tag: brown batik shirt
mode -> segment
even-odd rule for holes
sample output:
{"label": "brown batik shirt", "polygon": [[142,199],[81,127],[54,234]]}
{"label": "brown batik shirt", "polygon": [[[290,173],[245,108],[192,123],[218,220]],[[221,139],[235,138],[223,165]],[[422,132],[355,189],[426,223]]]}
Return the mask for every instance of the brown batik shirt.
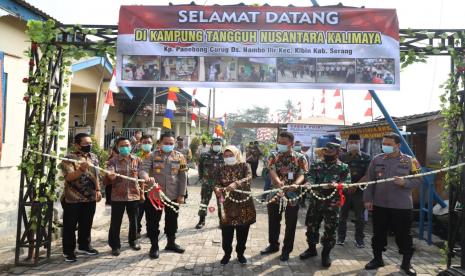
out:
{"label": "brown batik shirt", "polygon": [[[252,196],[248,200],[242,203],[237,203],[227,199],[224,200],[223,207],[224,211],[219,213],[224,213],[224,216],[220,217],[220,225],[230,225],[234,226],[243,225],[249,225],[256,222],[256,212]],[[225,188],[235,181],[237,190],[250,191],[250,185],[252,178],[252,174],[250,166],[245,163],[239,163],[231,166],[223,165],[219,171],[219,183],[216,187]],[[230,197],[236,200],[243,200],[248,196],[234,191],[230,193]],[[222,196],[225,196],[224,191]]]}
{"label": "brown batik shirt", "polygon": [[[99,171],[95,168],[89,167],[86,171],[81,174],[80,177],[73,181],[65,181],[63,197],[66,203],[95,202],[96,200],[96,189],[100,187],[99,182]],[[67,159],[71,159],[79,161],[84,161],[98,167],[99,163],[97,156],[92,153],[83,153],[78,151],[70,153],[66,156]],[[78,170],[80,165],[78,163],[64,161],[60,164],[65,179],[68,174]]]}
{"label": "brown batik shirt", "polygon": [[[111,200],[120,202],[125,201],[133,201],[140,200],[141,190],[141,186],[139,183],[132,180],[124,179],[120,177],[116,177],[113,181],[109,181],[110,185],[112,185],[112,189]],[[138,174],[139,168],[142,162],[140,158],[132,154],[125,158],[119,155],[112,158],[107,165],[107,169],[116,173],[127,176],[133,178],[138,178]]]}

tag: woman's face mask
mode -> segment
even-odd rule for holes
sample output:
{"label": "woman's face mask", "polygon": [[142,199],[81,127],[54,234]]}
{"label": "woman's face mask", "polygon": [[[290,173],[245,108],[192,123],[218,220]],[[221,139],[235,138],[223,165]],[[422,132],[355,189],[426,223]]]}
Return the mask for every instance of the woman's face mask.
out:
{"label": "woman's face mask", "polygon": [[237,162],[236,158],[233,155],[232,157],[228,157],[224,158],[225,165],[235,165]]}

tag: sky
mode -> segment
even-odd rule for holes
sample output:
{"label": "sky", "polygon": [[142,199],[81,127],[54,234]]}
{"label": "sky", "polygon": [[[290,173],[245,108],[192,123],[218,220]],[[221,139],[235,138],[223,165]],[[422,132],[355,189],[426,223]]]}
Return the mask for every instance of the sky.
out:
{"label": "sky", "polygon": [[[427,63],[414,64],[401,71],[401,91],[377,91],[378,95],[391,116],[402,116],[438,110],[440,106],[439,96],[444,92],[439,86],[446,81],[450,70],[450,59],[446,57],[429,57]],[[392,0],[388,1],[374,0],[348,0],[344,1],[318,0],[319,5],[333,5],[341,2],[347,6],[374,8],[396,8],[398,17],[400,28],[424,29],[465,29],[465,21],[462,14],[465,9],[465,0]],[[320,115],[322,108],[321,103],[321,90],[299,89],[230,89],[218,88],[216,92],[216,118],[225,113],[234,113],[254,106],[269,107],[272,112],[278,109],[283,109],[285,102],[289,99],[296,105],[301,101],[303,117]],[[60,0],[27,0],[32,4],[63,23],[70,24],[117,24],[120,5],[168,5],[170,1],[174,4],[189,4],[192,0],[97,0],[82,0],[78,1]],[[369,121],[372,117],[364,117],[364,113],[370,105],[370,101],[363,100],[368,91],[354,91],[344,90],[345,113],[346,121],[354,123]],[[311,0],[202,0],[195,3],[208,5],[219,4],[236,4],[240,2],[247,4],[267,4],[281,6],[292,4],[296,6],[311,6]],[[333,95],[335,90],[326,90],[326,116],[336,118],[341,112],[333,108],[338,100]],[[197,97],[203,104],[208,102],[208,89],[198,88]],[[373,102],[374,114],[375,118],[382,115]],[[311,107],[315,98],[315,109],[312,115]],[[193,88],[186,88],[187,92],[191,93]]]}

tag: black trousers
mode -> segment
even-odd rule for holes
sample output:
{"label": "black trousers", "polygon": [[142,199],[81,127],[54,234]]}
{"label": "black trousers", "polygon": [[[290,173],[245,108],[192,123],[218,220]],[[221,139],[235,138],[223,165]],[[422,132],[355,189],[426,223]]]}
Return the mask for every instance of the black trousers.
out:
{"label": "black trousers", "polygon": [[338,234],[338,238],[340,241],[344,241],[346,237],[347,225],[347,221],[349,214],[350,209],[352,208],[354,212],[355,218],[355,240],[359,243],[363,243],[364,237],[364,225],[365,223],[363,219],[363,213],[365,209],[363,202],[363,191],[357,191],[352,194],[346,194],[346,199],[345,203],[341,209],[339,219]]}
{"label": "black trousers", "polygon": [[254,161],[256,162],[250,162],[252,172],[252,176],[254,177],[258,176],[257,175],[258,161]]}
{"label": "black trousers", "polygon": [[375,256],[381,256],[382,251],[385,251],[385,247],[387,244],[387,238],[388,230],[390,229],[394,232],[396,244],[398,245],[400,253],[406,255],[413,255],[413,248],[412,237],[410,233],[412,220],[412,209],[397,209],[374,206],[373,209],[373,229],[372,246]]}
{"label": "black trousers", "polygon": [[[294,243],[296,227],[298,216],[299,205],[295,206],[287,206],[285,213],[285,222],[286,226],[282,252],[287,253],[292,252]],[[270,203],[272,204],[268,204],[268,223],[269,241],[269,245],[275,247],[279,248],[279,240],[281,224],[282,215],[279,211],[279,204],[275,203]]]}
{"label": "black trousers", "polygon": [[105,188],[105,196],[106,200],[105,204],[107,205],[111,205],[111,199],[112,185],[106,185]]}
{"label": "black trousers", "polygon": [[121,248],[120,235],[120,231],[123,217],[125,210],[128,216],[129,222],[129,228],[128,241],[130,245],[133,245],[135,240],[137,239],[136,235],[137,231],[137,224],[139,201],[112,201],[111,212],[111,217],[110,228],[108,236],[108,242],[109,246],[113,249],[117,249]]}
{"label": "black trousers", "polygon": [[[142,202],[139,201],[138,215],[137,222],[138,227],[137,229],[137,233],[140,234],[142,229],[142,219],[144,215],[145,211],[145,202],[146,201]],[[148,193],[145,193],[145,199],[148,199]]]}
{"label": "black trousers", "polygon": [[232,251],[232,245],[234,234],[234,230],[236,233],[236,252],[238,256],[243,255],[245,251],[246,247],[246,243],[250,227],[250,225],[246,225],[232,226],[229,225],[225,226],[221,226],[222,236],[222,247],[224,251],[225,255],[231,255]]}
{"label": "black trousers", "polygon": [[89,249],[91,241],[91,230],[96,207],[96,202],[74,203],[68,203],[62,202],[63,212],[63,235],[62,240],[63,250],[63,254],[68,255],[74,254],[76,246],[76,226],[78,226],[78,241],[79,249]]}
{"label": "black trousers", "polygon": [[[163,210],[156,210],[151,203],[149,199],[146,198],[144,208],[145,206],[146,224],[147,234],[151,242],[152,246],[158,247],[158,238],[160,233],[159,226]],[[174,242],[176,233],[178,228],[178,214],[169,207],[165,207],[165,223],[164,232],[167,236],[168,242],[172,241]]]}

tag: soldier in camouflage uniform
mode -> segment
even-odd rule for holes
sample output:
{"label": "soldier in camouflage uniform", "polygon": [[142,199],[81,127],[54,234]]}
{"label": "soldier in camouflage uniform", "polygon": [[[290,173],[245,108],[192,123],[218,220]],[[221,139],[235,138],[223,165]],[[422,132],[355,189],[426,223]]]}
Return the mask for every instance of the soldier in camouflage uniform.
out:
{"label": "soldier in camouflage uniform", "polygon": [[222,140],[218,138],[213,139],[211,148],[209,152],[201,154],[199,162],[199,166],[198,170],[199,174],[199,178],[201,182],[201,202],[198,213],[199,217],[199,221],[197,225],[196,224],[196,229],[200,229],[204,227],[205,223],[205,219],[207,212],[208,205],[212,196],[213,191],[214,187],[218,184],[218,175],[219,169],[224,163],[223,156],[221,152],[222,144]]}
{"label": "soldier in camouflage uniform", "polygon": [[[338,224],[338,220],[340,201],[338,192],[333,190],[337,187],[323,187],[314,189],[315,193],[322,197],[327,197],[335,191],[335,195],[328,199],[324,200],[317,199],[315,196],[311,196],[306,218],[306,222],[307,230],[306,234],[309,247],[305,252],[300,255],[300,259],[307,259],[317,255],[316,246],[319,239],[319,230],[322,220],[324,220],[324,233],[321,239],[321,243],[323,246],[321,263],[323,267],[329,267],[332,263],[329,255],[336,242],[336,232]],[[351,181],[348,165],[343,163],[337,158],[340,150],[340,145],[333,142],[329,142],[324,149],[324,159],[316,161],[312,164],[307,174],[307,180],[310,184],[335,183],[350,183]]]}

